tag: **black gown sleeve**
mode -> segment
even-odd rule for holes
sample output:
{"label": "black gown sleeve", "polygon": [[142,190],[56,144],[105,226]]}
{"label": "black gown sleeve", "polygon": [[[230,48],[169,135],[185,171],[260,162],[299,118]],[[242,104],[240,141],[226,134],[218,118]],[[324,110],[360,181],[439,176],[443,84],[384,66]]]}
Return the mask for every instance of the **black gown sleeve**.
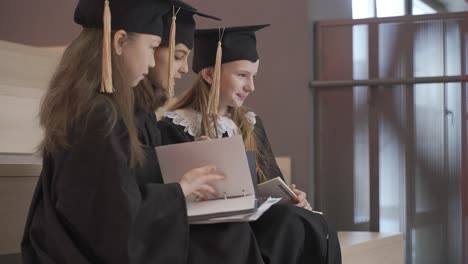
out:
{"label": "black gown sleeve", "polygon": [[178,183],[164,184],[150,183],[141,186],[142,198],[142,202],[135,220],[129,240],[129,248],[131,263],[172,263],[183,264],[187,263],[189,246],[189,228],[184,195]]}
{"label": "black gown sleeve", "polygon": [[271,179],[276,177],[280,177],[284,180],[283,175],[275,159],[275,157],[268,139],[265,128],[264,129],[263,123],[260,117],[256,116],[256,123],[254,128],[256,141],[258,150],[261,151],[264,156],[264,162],[263,166],[265,169],[265,175],[267,179]]}
{"label": "black gown sleeve", "polygon": [[189,230],[186,210],[185,197],[178,183],[164,184],[162,178],[156,152],[155,147],[161,144],[161,135],[156,125],[156,117],[153,112],[137,112],[136,116],[136,120],[139,137],[145,153],[145,162],[143,166],[135,168],[135,175],[140,189],[142,202],[133,226],[129,245],[132,263],[186,263],[188,258]]}

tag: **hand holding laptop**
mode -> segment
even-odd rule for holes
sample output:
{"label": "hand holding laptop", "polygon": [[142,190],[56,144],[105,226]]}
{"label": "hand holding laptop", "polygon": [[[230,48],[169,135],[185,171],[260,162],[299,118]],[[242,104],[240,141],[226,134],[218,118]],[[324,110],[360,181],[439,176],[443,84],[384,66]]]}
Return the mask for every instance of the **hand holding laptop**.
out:
{"label": "hand holding laptop", "polygon": [[[197,141],[157,147],[156,150],[163,178],[165,183],[179,182],[183,187],[186,198],[186,206],[189,223],[194,224],[201,221],[216,222],[221,221],[225,222],[232,221],[253,221],[261,215],[256,213],[259,205],[256,200],[255,191],[247,160],[244,144],[241,135],[237,136],[219,139]],[[196,194],[207,201],[192,200],[189,194]],[[219,171],[225,173],[224,178],[220,178]],[[221,218],[238,216],[234,219],[223,219]],[[214,164],[217,168],[211,167],[205,165]],[[187,174],[193,168],[199,168]],[[185,175],[182,180],[179,175]],[[255,213],[255,217],[250,216]]]}
{"label": "hand holding laptop", "polygon": [[222,180],[226,177],[221,172],[217,171],[215,166],[204,166],[202,167],[196,168],[189,171],[183,175],[179,183],[185,196],[186,197],[192,194],[203,199],[208,199],[208,194],[211,194],[213,196],[219,196],[218,191],[209,183]]}

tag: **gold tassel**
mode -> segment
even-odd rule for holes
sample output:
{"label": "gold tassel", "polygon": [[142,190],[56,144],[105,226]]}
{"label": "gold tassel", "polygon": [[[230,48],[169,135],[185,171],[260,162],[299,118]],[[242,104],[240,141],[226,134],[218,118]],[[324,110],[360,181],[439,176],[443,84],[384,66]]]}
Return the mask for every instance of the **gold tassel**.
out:
{"label": "gold tassel", "polygon": [[102,74],[101,87],[100,92],[106,93],[110,94],[114,92],[112,81],[112,74],[111,51],[111,17],[109,5],[109,1],[105,0],[104,12],[103,17],[103,34],[102,69]]}
{"label": "gold tassel", "polygon": [[174,70],[173,68],[174,62],[176,39],[175,41],[176,35],[176,18],[177,14],[180,10],[180,7],[175,13],[174,10],[174,6],[173,8],[173,13],[170,30],[169,39],[169,61],[168,82],[168,95],[171,97],[175,96],[174,95]]}
{"label": "gold tassel", "polygon": [[216,55],[216,59],[214,68],[212,85],[211,85],[208,104],[208,114],[217,116],[218,114],[219,103],[220,83],[221,70],[222,48],[222,44],[220,40],[218,43]]}
{"label": "gold tassel", "polygon": [[214,131],[214,135],[209,133],[211,137],[219,138],[217,123],[219,106],[220,88],[221,69],[222,61],[222,37],[224,33],[224,28],[223,30],[223,34],[220,34],[220,36],[217,47],[216,56],[213,74],[213,78],[210,90],[209,98],[208,102],[207,115],[211,119],[213,126]]}

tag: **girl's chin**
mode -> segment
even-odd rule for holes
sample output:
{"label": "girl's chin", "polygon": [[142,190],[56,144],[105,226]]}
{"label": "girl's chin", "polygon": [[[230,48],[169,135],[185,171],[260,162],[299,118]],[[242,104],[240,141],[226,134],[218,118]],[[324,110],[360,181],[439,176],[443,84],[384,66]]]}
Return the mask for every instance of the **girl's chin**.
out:
{"label": "girl's chin", "polygon": [[238,108],[242,106],[243,105],[243,101],[235,101],[235,102],[230,104],[229,106],[234,108]]}
{"label": "girl's chin", "polygon": [[136,87],[140,82],[141,80],[142,82],[143,78],[139,78],[141,79],[136,80],[132,83],[129,85],[132,87]]}

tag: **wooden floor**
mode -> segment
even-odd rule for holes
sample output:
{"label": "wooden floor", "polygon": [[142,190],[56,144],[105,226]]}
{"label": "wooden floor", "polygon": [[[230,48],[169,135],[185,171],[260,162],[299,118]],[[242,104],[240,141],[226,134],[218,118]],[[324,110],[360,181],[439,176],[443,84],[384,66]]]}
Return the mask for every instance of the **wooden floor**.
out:
{"label": "wooden floor", "polygon": [[403,264],[404,262],[403,248],[404,244],[404,236],[400,233],[389,234],[373,232],[338,232],[342,253],[342,264],[377,264]]}

